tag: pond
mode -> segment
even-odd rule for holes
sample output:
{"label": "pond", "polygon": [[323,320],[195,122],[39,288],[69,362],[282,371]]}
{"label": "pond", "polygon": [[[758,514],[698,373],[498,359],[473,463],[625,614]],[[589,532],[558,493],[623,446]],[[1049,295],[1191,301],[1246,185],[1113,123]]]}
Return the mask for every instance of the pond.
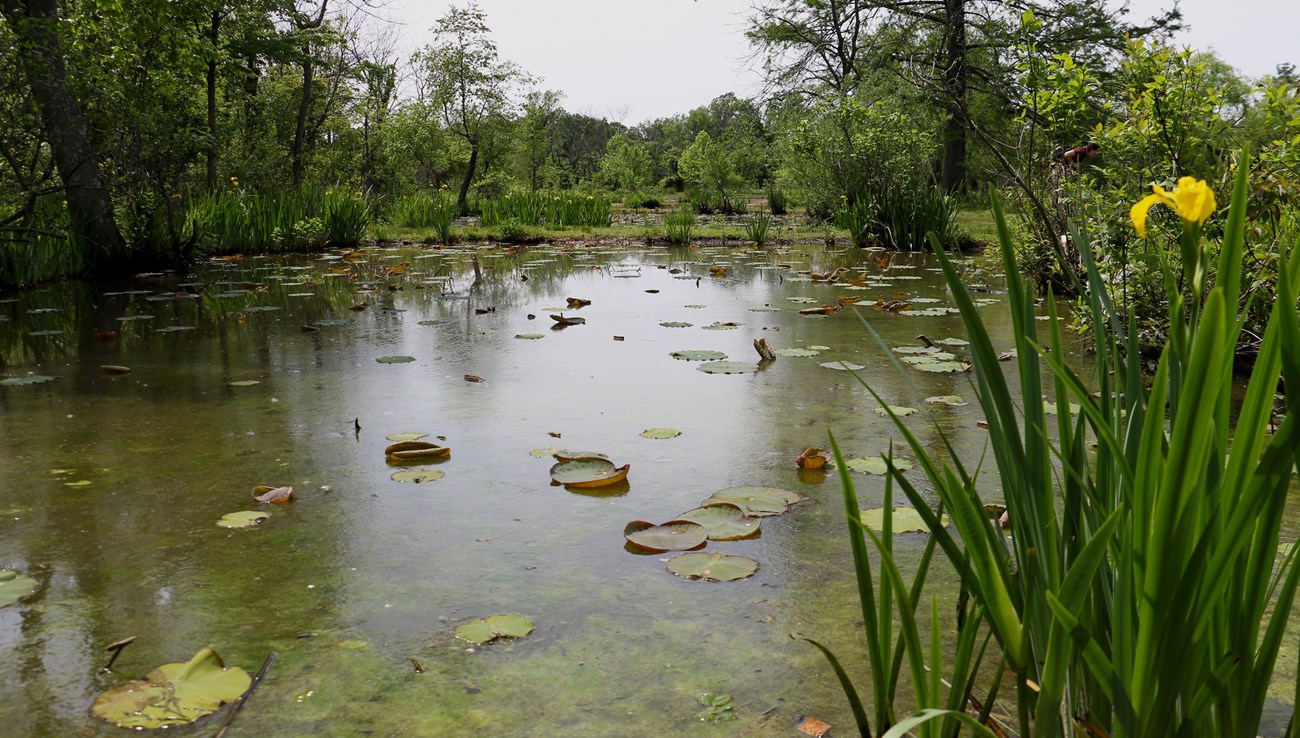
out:
{"label": "pond", "polygon": [[[30,599],[0,610],[0,713],[12,735],[113,736],[122,730],[89,715],[101,691],[212,645],[228,663],[254,673],[270,651],[280,656],[234,723],[229,736],[330,735],[508,736],[787,735],[808,715],[853,732],[848,706],[821,654],[791,634],[817,638],[836,650],[865,688],[863,647],[840,486],[835,473],[800,471],[794,459],[808,447],[826,447],[829,428],[849,456],[879,455],[900,438],[857,376],[895,405],[917,408],[909,427],[935,444],[939,428],[972,463],[986,443],[978,407],[926,403],[927,396],[973,396],[969,375],[892,362],[864,321],[892,348],[964,335],[932,257],[800,246],[779,250],[624,246],[416,249],[213,261],[187,275],[141,275],[121,285],[62,284],[6,296],[0,304],[0,373],[15,381],[0,387],[0,565],[36,578],[40,587]],[[782,488],[802,498],[784,514],[763,518],[757,538],[707,543],[707,549],[758,561],[755,575],[734,582],[691,581],[666,570],[671,553],[640,551],[623,537],[628,521],[670,521],[719,490],[742,485]],[[589,490],[551,485],[556,449],[598,452],[630,468],[626,482]],[[400,433],[425,433],[452,453],[423,484],[395,482],[383,451]],[[502,613],[520,613],[535,623],[531,635],[474,646],[454,637],[455,627]],[[1009,321],[998,279],[964,263],[998,347],[1010,348]],[[294,487],[292,505],[260,505],[249,498],[255,485]],[[739,371],[709,374],[681,351],[721,352]],[[257,527],[233,530],[215,525],[224,514],[246,510],[270,513]],[[864,507],[881,504],[882,477],[853,473]],[[132,636],[137,638],[104,674],[107,644]],[[759,368],[753,342],[761,338],[781,355]],[[902,554],[918,555],[923,537],[900,536]],[[799,313],[860,298],[828,316]],[[219,717],[180,732],[208,736]],[[900,312],[875,306],[895,299],[912,304]],[[681,432],[666,439],[641,435],[655,428]],[[711,710],[699,696],[732,697]],[[557,314],[586,321],[558,328]],[[963,346],[940,345],[960,363]]]}

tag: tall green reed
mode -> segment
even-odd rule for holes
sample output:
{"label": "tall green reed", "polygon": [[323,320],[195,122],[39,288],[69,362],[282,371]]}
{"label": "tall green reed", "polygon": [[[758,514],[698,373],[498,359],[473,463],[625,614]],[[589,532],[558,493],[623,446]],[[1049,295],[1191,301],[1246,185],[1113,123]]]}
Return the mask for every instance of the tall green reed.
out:
{"label": "tall green reed", "polygon": [[755,215],[747,218],[744,222],[744,228],[747,239],[760,247],[765,244],[767,240],[772,220],[770,216],[765,213],[759,213]]}
{"label": "tall green reed", "polygon": [[694,212],[690,207],[685,206],[665,215],[663,220],[665,235],[671,245],[685,245],[689,244],[696,225],[696,217]]}
{"label": "tall green reed", "polygon": [[[1282,543],[1281,518],[1300,449],[1300,399],[1287,398],[1287,416],[1271,431],[1274,395],[1280,379],[1300,387],[1300,319],[1296,309],[1300,256],[1283,252],[1277,291],[1258,356],[1233,422],[1233,353],[1241,330],[1240,283],[1248,185],[1245,165],[1236,180],[1212,288],[1185,292],[1163,258],[1171,335],[1147,387],[1135,330],[1119,318],[1093,260],[1086,230],[1072,231],[1085,263],[1095,349],[1091,386],[1062,361],[1066,349],[1052,300],[1048,341],[1040,342],[1032,292],[1016,269],[1009,230],[999,204],[993,203],[1008,286],[1018,370],[1009,382],[978,312],[950,258],[934,247],[967,329],[974,368],[973,380],[1015,534],[1009,547],[986,515],[974,478],[941,432],[947,461],[939,458],[890,412],[938,501],[894,468],[890,475],[925,520],[936,544],[968,586],[1012,676],[1019,736],[1255,736],[1300,579],[1294,542]],[[1196,220],[1184,220],[1179,246],[1187,273],[1194,276],[1208,258]],[[1043,385],[1050,384],[1058,409],[1055,428],[1049,428]],[[951,714],[924,708],[910,725],[921,726]],[[940,521],[941,510],[951,515],[955,534]],[[872,660],[873,679],[888,675]],[[888,735],[900,735],[901,721]]]}

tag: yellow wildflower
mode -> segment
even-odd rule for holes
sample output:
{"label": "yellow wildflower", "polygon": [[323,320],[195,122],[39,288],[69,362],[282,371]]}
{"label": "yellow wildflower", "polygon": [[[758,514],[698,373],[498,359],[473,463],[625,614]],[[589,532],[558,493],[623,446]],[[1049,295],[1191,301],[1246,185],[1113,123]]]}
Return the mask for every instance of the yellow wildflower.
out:
{"label": "yellow wildflower", "polygon": [[1175,210],[1185,223],[1203,224],[1213,213],[1217,206],[1214,194],[1205,181],[1189,177],[1181,177],[1172,191],[1167,191],[1159,185],[1153,185],[1153,192],[1131,207],[1130,217],[1140,237],[1145,238],[1147,213],[1153,205],[1162,204]]}

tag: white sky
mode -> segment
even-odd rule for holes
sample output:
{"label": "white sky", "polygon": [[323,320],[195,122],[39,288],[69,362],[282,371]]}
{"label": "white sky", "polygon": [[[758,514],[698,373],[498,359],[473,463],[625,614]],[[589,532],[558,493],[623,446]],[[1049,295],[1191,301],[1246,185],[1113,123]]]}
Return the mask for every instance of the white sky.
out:
{"label": "white sky", "polygon": [[[750,53],[743,32],[751,0],[479,0],[501,57],[516,62],[529,72],[543,78],[540,87],[565,92],[564,108],[633,125],[645,120],[687,112],[728,91],[745,97],[758,92],[758,75],[746,65]],[[1300,63],[1300,0],[1183,0],[1181,7],[1190,30],[1178,39],[1199,49],[1213,47],[1221,57],[1251,78],[1270,73],[1279,62]],[[430,29],[451,3],[442,0],[389,0],[386,13],[400,23],[401,48],[411,51],[431,41]],[[1131,0],[1133,20],[1142,20],[1171,3],[1163,0]]]}

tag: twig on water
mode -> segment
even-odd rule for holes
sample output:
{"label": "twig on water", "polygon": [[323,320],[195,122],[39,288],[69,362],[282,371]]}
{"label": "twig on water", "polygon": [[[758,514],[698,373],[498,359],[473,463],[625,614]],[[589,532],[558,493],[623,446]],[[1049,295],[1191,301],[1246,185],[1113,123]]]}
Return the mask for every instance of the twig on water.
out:
{"label": "twig on water", "polygon": [[272,651],[267,656],[258,672],[251,682],[249,687],[236,702],[218,731],[213,738],[224,738],[234,719],[262,680],[277,657],[277,652]]}

